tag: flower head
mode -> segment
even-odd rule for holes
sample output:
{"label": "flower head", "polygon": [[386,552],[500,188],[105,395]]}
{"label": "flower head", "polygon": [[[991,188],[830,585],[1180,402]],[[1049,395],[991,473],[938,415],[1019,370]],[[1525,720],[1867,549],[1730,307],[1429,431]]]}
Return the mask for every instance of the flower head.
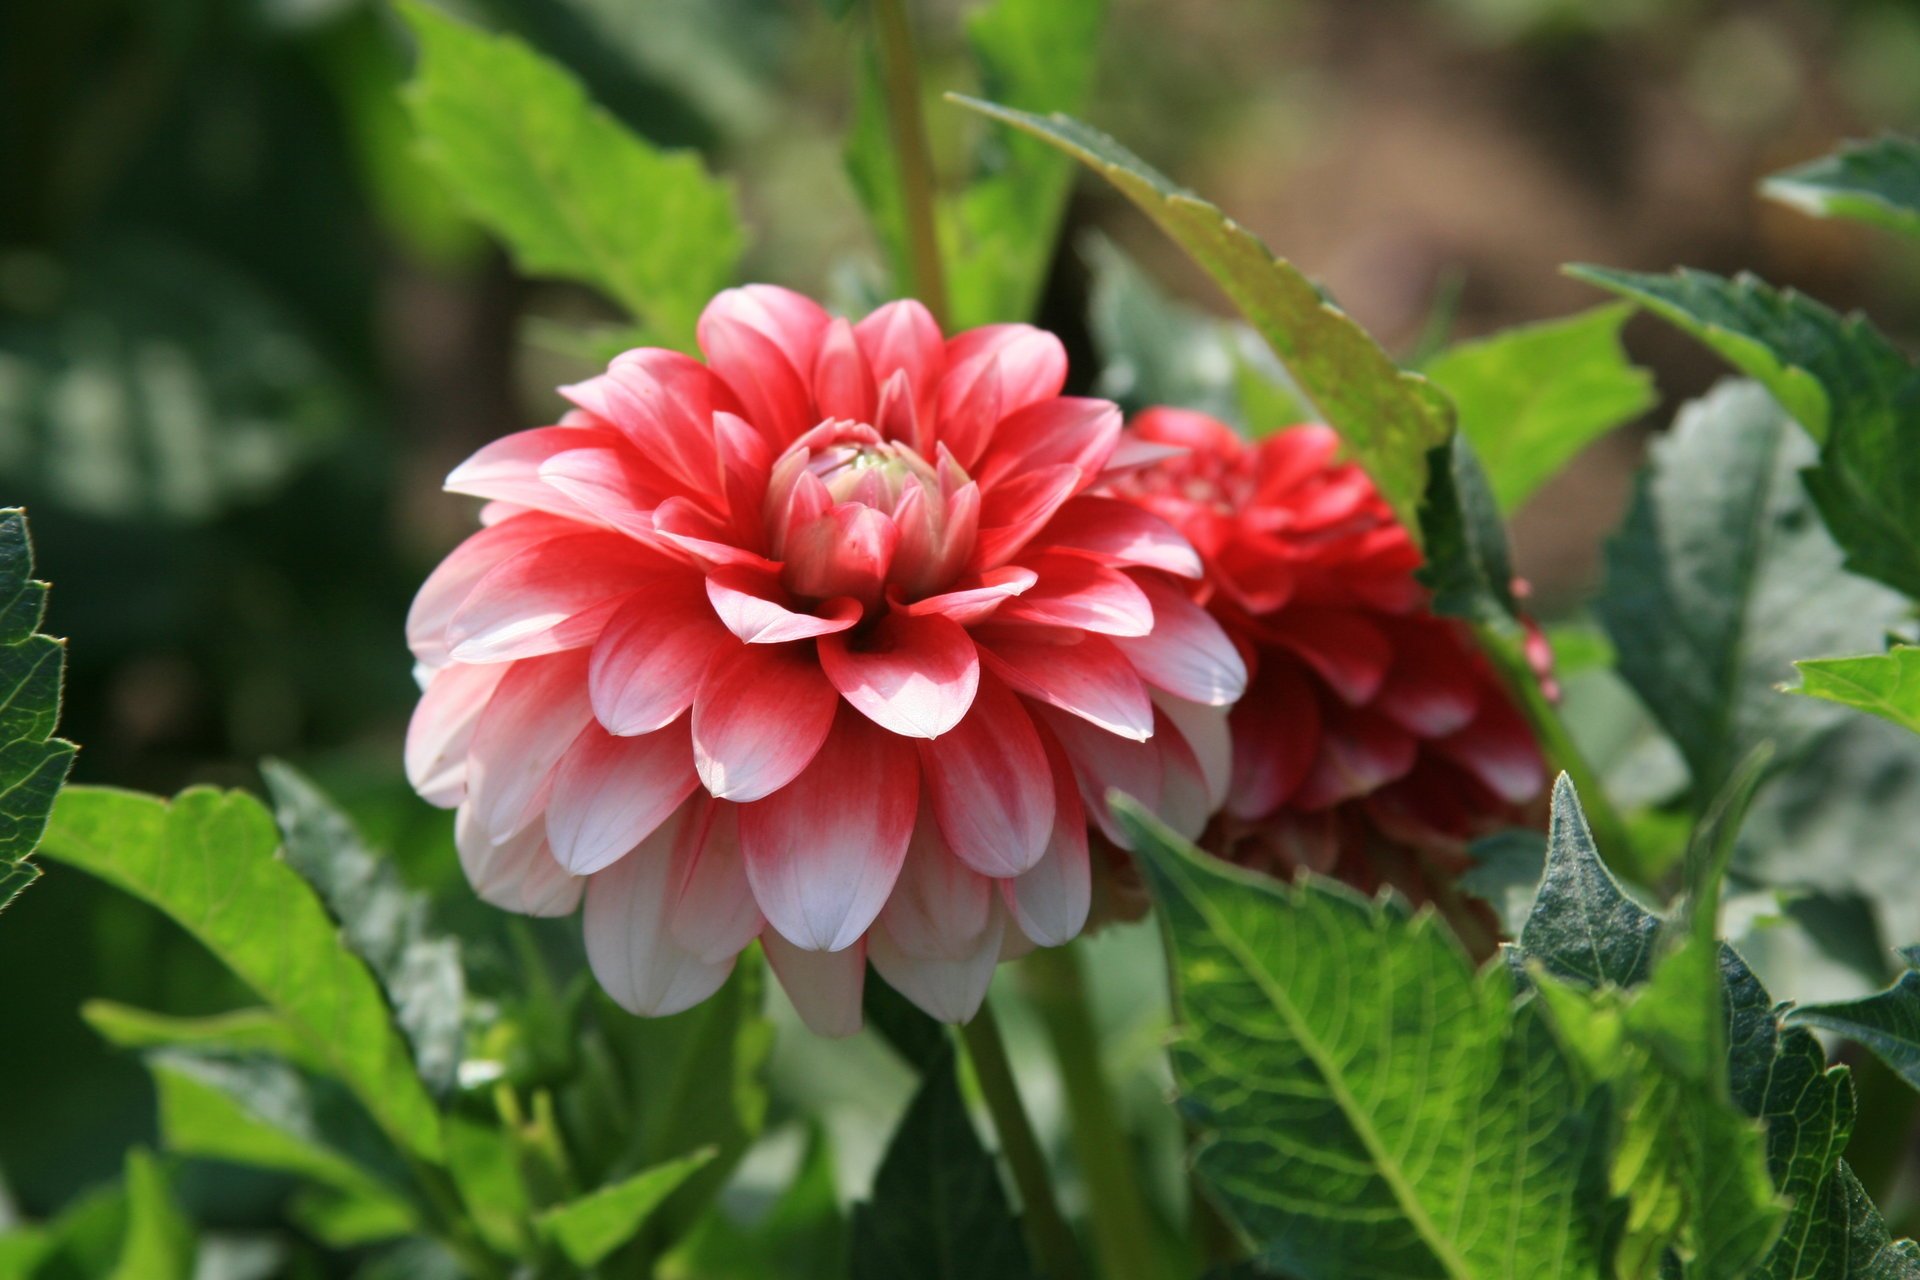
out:
{"label": "flower head", "polygon": [[1170,456],[1114,480],[1113,492],[1181,529],[1205,561],[1206,573],[1192,591],[1239,645],[1252,675],[1247,693],[1232,713],[1233,773],[1225,810],[1206,838],[1213,849],[1241,863],[1284,874],[1303,867],[1341,877],[1369,891],[1390,882],[1417,900],[1427,898],[1434,880],[1463,870],[1467,840],[1518,820],[1542,792],[1546,771],[1530,731],[1461,624],[1434,614],[1416,577],[1420,552],[1360,467],[1336,462],[1337,438],[1326,426],[1297,426],[1251,445],[1209,416],[1160,407],[1139,415],[1129,430],[1138,443],[1169,449]]}
{"label": "flower head", "polygon": [[757,936],[803,1016],[824,1032],[856,1028],[865,963],[938,1018],[970,1017],[1000,957],[1076,935],[1088,909],[1087,811],[1104,824],[1107,787],[1134,791],[1196,833],[1227,788],[1225,709],[1246,681],[1235,647],[1177,581],[1201,574],[1195,551],[1162,519],[1089,490],[1125,466],[1118,411],[1106,401],[1062,397],[1066,355],[1052,335],[1014,324],[943,336],[917,302],[890,303],[854,326],[787,290],[755,285],[717,296],[697,328],[706,363],[662,349],[626,352],[604,374],[562,391],[576,407],[559,423],[495,441],[453,472],[447,488],[490,500],[477,531],[423,585],[408,622],[425,689],[408,738],[409,777],[425,798],[454,808],[462,863],[480,896],[515,911],[562,915],[583,899],[588,958],[608,993],[637,1013],[671,1013],[707,997]]}

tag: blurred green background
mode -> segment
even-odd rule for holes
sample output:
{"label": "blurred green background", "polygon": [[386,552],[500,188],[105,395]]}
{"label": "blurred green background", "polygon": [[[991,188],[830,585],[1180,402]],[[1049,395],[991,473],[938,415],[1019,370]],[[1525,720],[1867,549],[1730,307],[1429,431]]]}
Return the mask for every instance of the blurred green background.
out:
{"label": "blurred green background", "polygon": [[[520,280],[417,165],[398,95],[412,54],[393,14],[367,0],[66,0],[0,7],[0,497],[30,507],[42,575],[55,583],[48,629],[72,640],[64,733],[83,744],[75,779],[166,791],[195,780],[254,786],[261,755],[295,759],[334,789],[420,885],[458,890],[448,819],[405,791],[397,755],[413,692],[400,625],[414,585],[472,523],[472,503],[440,494],[439,477],[480,443],[559,412],[551,387],[584,367],[545,334],[615,314],[586,292]],[[1091,119],[1232,212],[1311,273],[1394,350],[1411,351],[1440,309],[1460,336],[1571,311],[1597,298],[1556,271],[1563,261],[1755,271],[1844,307],[1863,306],[1904,340],[1920,327],[1920,262],[1890,242],[1755,200],[1757,179],[1854,135],[1920,126],[1920,5],[1880,0],[1382,0],[1115,0]],[[599,102],[655,143],[698,148],[737,182],[754,239],[748,274],[851,302],[876,288],[878,258],[840,164],[856,38],[819,0],[472,0],[461,12],[522,37],[575,70]],[[237,1004],[231,980],[158,915],[57,867],[0,920],[0,1214],[44,1215],[119,1168],[128,1143],[153,1140],[150,1086],[136,1062],[103,1046],[75,1013],[90,996],[188,1014]],[[1592,584],[1600,536],[1615,523],[1641,439],[1626,431],[1597,446],[1520,514],[1519,559],[1548,613]],[[1115,195],[1081,186],[1043,303],[1043,320],[1067,337],[1082,387],[1093,380],[1081,231],[1098,227],[1203,306],[1217,302]],[[1628,342],[1671,398],[1699,391],[1717,374],[1711,359],[1674,332],[1636,322]],[[243,1227],[271,1208],[274,1186],[199,1168],[186,1189],[203,1221]],[[961,58],[958,0],[920,7],[932,83]],[[823,1072],[822,1047],[799,1041],[776,1066],[798,1089]],[[836,1058],[837,1097],[870,1108],[868,1062]],[[1135,964],[1143,951],[1102,939],[1093,966]],[[1147,1018],[1136,1052],[1153,1054],[1153,1012],[1136,999],[1111,1016]]]}

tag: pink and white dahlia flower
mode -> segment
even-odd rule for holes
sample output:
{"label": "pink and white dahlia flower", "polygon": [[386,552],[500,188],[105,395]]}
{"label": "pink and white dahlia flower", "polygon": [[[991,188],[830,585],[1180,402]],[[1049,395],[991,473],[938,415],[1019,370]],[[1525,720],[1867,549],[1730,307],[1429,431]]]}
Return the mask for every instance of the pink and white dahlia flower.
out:
{"label": "pink and white dahlia flower", "polygon": [[406,745],[410,779],[428,801],[454,808],[462,866],[484,900],[525,914],[565,915],[582,900],[589,962],[608,993],[635,1013],[670,1014],[711,995],[756,936],[803,1017],[828,1035],[857,1029],[865,962],[936,1018],[970,1018],[1000,958],[1074,937],[1089,909],[1087,814],[1110,827],[1103,796],[1117,785],[1196,833],[1225,794],[1230,770],[1225,710],[1246,683],[1237,650],[1177,580],[1202,573],[1192,546],[1160,517],[1089,490],[1122,468],[1119,411],[1106,401],[1061,396],[1066,357],[1055,337],[1021,324],[982,327],[945,339],[925,307],[896,301],[853,325],[788,290],[754,285],[718,295],[697,326],[705,363],[668,350],[636,349],[564,394],[576,407],[559,422],[490,443],[449,476],[448,490],[487,499],[482,528],[453,551],[421,588],[407,624],[424,689]]}

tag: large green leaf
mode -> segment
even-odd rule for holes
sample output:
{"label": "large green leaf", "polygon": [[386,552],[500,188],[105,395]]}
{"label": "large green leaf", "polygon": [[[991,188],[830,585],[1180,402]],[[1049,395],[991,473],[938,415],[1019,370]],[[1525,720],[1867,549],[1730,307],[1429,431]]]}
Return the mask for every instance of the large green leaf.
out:
{"label": "large green leaf", "polygon": [[1776,691],[1798,657],[1859,649],[1904,615],[1907,604],[1891,591],[1841,572],[1839,552],[1815,518],[1798,477],[1814,450],[1766,394],[1751,384],[1727,383],[1682,410],[1671,433],[1656,442],[1624,525],[1607,546],[1605,580],[1594,610],[1616,646],[1619,670],[1678,747],[1691,772],[1696,808],[1718,793],[1739,759],[1766,738],[1788,759],[1844,714],[1812,700],[1783,698]]}
{"label": "large green leaf", "polygon": [[1890,989],[1853,1001],[1803,1005],[1793,1011],[1791,1022],[1819,1027],[1841,1034],[1868,1047],[1913,1087],[1920,1090],[1920,946],[1910,946],[1901,953],[1909,966]]}
{"label": "large green leaf", "polygon": [[1328,881],[1285,885],[1215,862],[1174,837],[1135,805],[1115,803],[1146,871],[1171,953],[1182,1030],[1173,1053],[1182,1104],[1205,1137],[1196,1159],[1199,1174],[1254,1243],[1262,1263],[1299,1277],[1608,1277],[1617,1212],[1608,1193],[1608,1098],[1582,1084],[1584,1073],[1557,1042],[1538,1003],[1515,1004],[1512,976],[1497,964],[1478,973],[1438,917],[1364,899]]}
{"label": "large green leaf", "polygon": [[854,1208],[849,1276],[854,1280],[888,1280],[908,1276],[940,1280],[1022,1280],[1035,1274],[1017,1222],[1009,1206],[993,1156],[980,1143],[958,1089],[954,1056],[950,1050],[924,1066],[921,1085],[894,1135],[874,1181],[871,1200]]}
{"label": "large green leaf", "polygon": [[267,1009],[245,1009],[206,1017],[186,1018],[146,1011],[108,1001],[94,1000],[82,1005],[80,1013],[89,1026],[109,1042],[121,1048],[179,1048],[219,1053],[268,1055],[317,1072],[325,1069],[323,1059],[278,1015]]}
{"label": "large green leaf", "polygon": [[589,1269],[636,1235],[666,1199],[717,1154],[709,1148],[642,1171],[542,1213],[538,1220],[541,1229],[576,1265]]}
{"label": "large green leaf", "polygon": [[54,798],[69,772],[76,749],[73,744],[52,737],[59,718],[66,644],[36,631],[44,615],[47,585],[33,579],[33,554],[25,513],[18,509],[0,510],[0,911],[39,873],[27,859],[40,842]]}
{"label": "large green leaf", "polygon": [[126,1168],[128,1211],[126,1231],[117,1263],[107,1280],[189,1280],[194,1274],[195,1243],[192,1228],[174,1200],[161,1167],[150,1153],[136,1148],[128,1153]]}
{"label": "large green leaf", "polygon": [[1914,235],[1920,235],[1920,140],[1889,135],[1870,142],[1852,144],[1831,155],[1771,176],[1762,185],[1763,192],[1815,215],[1853,218]]}
{"label": "large green leaf", "polygon": [[1326,299],[1311,281],[1215,206],[1178,187],[1104,133],[1063,115],[1042,116],[1000,105],[960,97],[964,105],[1052,144],[1102,175],[1144,211],[1210,275],[1272,347],[1300,392],[1340,435],[1351,455],[1365,468],[1407,529],[1416,532],[1418,507],[1427,489],[1428,452],[1451,435],[1453,418],[1447,398],[1419,375],[1403,371],[1352,319]]}
{"label": "large green leaf", "polygon": [[1425,364],[1422,371],[1453,399],[1461,431],[1471,440],[1502,509],[1511,512],[1593,440],[1641,415],[1656,402],[1650,373],[1633,365],[1620,344],[1619,332],[1632,309],[1619,303],[1560,319],[1519,327],[1449,348]]}
{"label": "large green leaf", "polygon": [[1489,624],[1510,625],[1516,617],[1511,560],[1504,524],[1477,452],[1465,433],[1457,433],[1429,455],[1430,484],[1419,514],[1428,558],[1416,575],[1432,594],[1432,607],[1437,613]]}
{"label": "large green leaf", "polygon": [[[935,212],[954,328],[1031,318],[1055,251],[1071,178],[1071,163],[1035,139],[988,137],[973,149],[964,181],[936,201]],[[1092,82],[1106,0],[992,0],[967,16],[967,33],[981,93],[1025,110],[1039,112],[1080,110]],[[865,61],[846,158],[854,186],[873,219],[898,281],[911,280],[899,174],[875,58]]]}
{"label": "large green leaf", "polygon": [[470,212],[503,239],[523,271],[586,283],[602,290],[648,326],[658,340],[682,347],[691,344],[698,314],[712,294],[729,283],[745,242],[730,190],[693,153],[660,151],[592,104],[574,77],[513,38],[481,32],[418,2],[402,6],[421,43],[421,68],[407,98],[427,158]]}
{"label": "large green leaf", "polygon": [[1794,664],[1801,676],[1801,683],[1785,691],[1856,707],[1920,734],[1920,647],[1896,644],[1887,653],[1845,657],[1800,660]]}
{"label": "large green leaf", "polygon": [[427,1160],[440,1160],[442,1143],[437,1113],[371,972],[349,949],[313,892],[277,854],[279,839],[271,816],[259,802],[242,793],[193,787],[172,800],[103,788],[70,788],[56,803],[44,846],[47,856],[80,868],[150,903],[182,925],[276,1010],[398,1143]]}
{"label": "large green leaf", "polygon": [[[1770,1280],[1915,1280],[1920,1274],[1920,1254],[1910,1242],[1891,1243],[1884,1224],[1840,1157],[1855,1121],[1854,1094],[1845,1068],[1828,1068],[1819,1043],[1805,1030],[1781,1027],[1777,1007],[1767,991],[1731,947],[1718,948],[1730,1094],[1742,1112],[1765,1124],[1768,1171],[1775,1189],[1791,1203],[1779,1236],[1753,1275]],[[1570,784],[1557,783],[1547,874],[1514,954],[1517,961],[1592,987],[1642,988],[1653,973],[1660,919],[1627,895],[1599,858]]]}
{"label": "large green leaf", "polygon": [[1574,275],[1643,303],[1701,339],[1766,386],[1822,445],[1819,467],[1808,471],[1804,480],[1823,518],[1846,554],[1846,567],[1920,598],[1920,506],[1912,497],[1920,488],[1920,372],[1863,317],[1843,317],[1791,290],[1777,291],[1749,276],[1730,281],[1697,270],[1654,276],[1576,267]]}
{"label": "large green leaf", "polygon": [[345,939],[380,980],[411,1046],[420,1075],[438,1096],[453,1090],[462,1050],[466,987],[456,939],[430,931],[428,895],[407,889],[393,863],[372,851],[351,821],[311,781],[283,762],[267,761],[261,767],[271,793],[288,863],[314,887],[333,916],[340,921]]}

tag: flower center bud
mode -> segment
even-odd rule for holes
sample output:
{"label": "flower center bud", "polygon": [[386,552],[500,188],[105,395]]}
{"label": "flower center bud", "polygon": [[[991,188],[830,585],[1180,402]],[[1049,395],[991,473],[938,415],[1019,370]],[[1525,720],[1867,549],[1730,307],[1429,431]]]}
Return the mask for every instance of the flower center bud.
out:
{"label": "flower center bud", "polygon": [[941,491],[939,479],[933,468],[908,447],[894,442],[833,445],[816,453],[807,463],[807,469],[823,482],[834,503],[855,502],[890,516],[895,514],[908,491],[921,489],[927,499],[937,499]]}

